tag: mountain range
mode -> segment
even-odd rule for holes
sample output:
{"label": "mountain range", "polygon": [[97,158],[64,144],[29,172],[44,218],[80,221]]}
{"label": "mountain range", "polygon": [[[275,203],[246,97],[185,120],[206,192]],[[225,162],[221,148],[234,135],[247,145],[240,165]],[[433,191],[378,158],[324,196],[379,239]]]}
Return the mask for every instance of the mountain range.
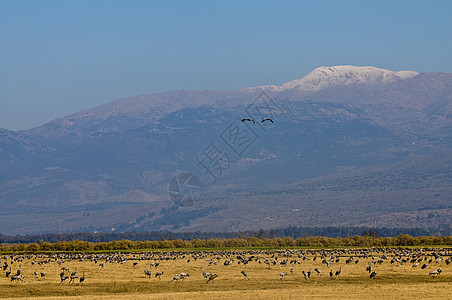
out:
{"label": "mountain range", "polygon": [[264,85],[237,91],[173,91],[121,99],[54,120],[36,128],[20,131],[0,130],[0,234],[23,234],[52,232],[169,230],[176,231],[220,231],[249,230],[294,226],[342,226],[429,227],[452,226],[452,74],[385,70],[374,67],[335,66],[320,67],[303,77],[280,85]]}

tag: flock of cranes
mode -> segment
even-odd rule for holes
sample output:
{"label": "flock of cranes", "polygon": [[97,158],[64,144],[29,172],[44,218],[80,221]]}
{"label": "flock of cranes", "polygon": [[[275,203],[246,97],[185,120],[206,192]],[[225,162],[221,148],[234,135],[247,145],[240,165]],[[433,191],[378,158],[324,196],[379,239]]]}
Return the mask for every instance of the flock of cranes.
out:
{"label": "flock of cranes", "polygon": [[[206,284],[211,283],[217,278],[224,278],[219,269],[234,265],[238,266],[236,276],[242,276],[245,281],[251,280],[259,275],[249,276],[249,271],[243,270],[251,264],[254,269],[278,270],[279,280],[283,281],[287,277],[296,278],[301,275],[306,280],[311,280],[313,272],[317,277],[321,278],[323,274],[321,268],[325,268],[331,279],[339,277],[344,269],[347,273],[347,265],[352,264],[362,266],[362,273],[366,272],[371,280],[385,275],[375,270],[384,263],[396,266],[408,265],[413,270],[420,266],[420,270],[430,277],[436,277],[440,276],[444,268],[452,262],[452,249],[403,249],[371,248],[370,249],[312,250],[257,250],[235,251],[182,251],[160,252],[128,253],[124,252],[95,254],[84,253],[28,254],[4,255],[0,257],[0,265],[4,273],[3,277],[9,278],[11,282],[25,283],[25,275],[22,269],[22,264],[28,259],[30,263],[29,267],[57,264],[60,268],[59,274],[52,274],[36,270],[32,273],[36,279],[45,280],[48,276],[53,280],[59,277],[59,283],[83,285],[87,268],[80,264],[71,271],[63,264],[71,262],[90,262],[98,265],[100,273],[109,264],[130,265],[133,271],[138,265],[147,264],[144,268],[144,278],[163,278],[168,273],[160,269],[161,265],[167,267],[174,261],[179,261],[191,272],[200,273],[194,278],[203,278]],[[180,272],[168,277],[169,283],[187,280],[191,276],[186,272]],[[190,267],[195,261],[202,262],[205,266]],[[217,274],[204,269],[215,266]],[[12,267],[18,265],[17,271],[12,272]],[[286,271],[288,267],[291,267],[290,271]],[[83,269],[80,273],[77,268]],[[300,271],[303,266],[307,266]]]}
{"label": "flock of cranes", "polygon": [[85,279],[85,273],[84,271],[82,277],[79,277],[77,274],[77,266],[73,272],[71,272],[70,276],[67,276],[65,272],[67,271],[68,273],[70,272],[68,268],[64,267],[61,269],[60,278],[61,280],[59,284],[63,283],[65,280],[70,279],[69,284],[71,283],[75,283],[77,278],[79,279],[79,283],[82,285]]}

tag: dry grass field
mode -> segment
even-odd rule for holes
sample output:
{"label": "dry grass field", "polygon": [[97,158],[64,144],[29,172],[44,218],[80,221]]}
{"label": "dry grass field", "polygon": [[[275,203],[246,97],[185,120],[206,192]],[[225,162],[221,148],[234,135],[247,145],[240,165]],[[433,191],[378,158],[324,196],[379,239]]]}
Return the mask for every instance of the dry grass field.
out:
{"label": "dry grass field", "polygon": [[[386,249],[385,253],[378,251],[369,252],[355,249],[351,251],[344,250],[310,251],[306,250],[230,251],[222,251],[155,252],[129,254],[125,253],[107,254],[69,254],[50,257],[43,255],[14,256],[2,255],[0,265],[6,262],[14,275],[20,267],[25,282],[11,280],[2,269],[0,273],[0,298],[5,299],[19,298],[24,299],[218,299],[374,299],[449,299],[452,292],[452,263],[445,263],[452,255],[452,249],[421,250],[415,249],[402,251]],[[60,284],[60,274],[64,266],[70,270],[64,276],[69,276],[77,269],[75,283],[69,283],[70,278]],[[201,268],[219,276],[207,283]],[[169,282],[174,276],[183,272],[190,274],[185,279]],[[368,265],[377,273],[373,279],[369,279],[369,272],[365,270]],[[45,277],[35,277],[34,272],[46,272]],[[422,260],[417,267],[413,267],[413,255],[417,261]],[[428,275],[439,268],[443,271],[438,275]],[[163,272],[161,279],[154,276],[159,270]],[[330,277],[329,273],[341,270],[340,274]],[[85,281],[81,284],[78,280],[85,272]],[[145,276],[145,269],[151,271],[151,278]],[[311,270],[309,279],[302,273]],[[238,261],[251,258],[247,264]],[[249,279],[242,275],[241,271],[245,271]],[[229,266],[223,262],[233,260]],[[160,264],[156,267],[150,264],[155,262]],[[429,265],[421,270],[423,263]],[[321,275],[316,272],[315,267],[321,271]],[[282,271],[288,274],[281,278]],[[355,260],[346,262],[351,256]],[[280,263],[287,259],[287,265]],[[328,267],[325,261],[332,261]]]}

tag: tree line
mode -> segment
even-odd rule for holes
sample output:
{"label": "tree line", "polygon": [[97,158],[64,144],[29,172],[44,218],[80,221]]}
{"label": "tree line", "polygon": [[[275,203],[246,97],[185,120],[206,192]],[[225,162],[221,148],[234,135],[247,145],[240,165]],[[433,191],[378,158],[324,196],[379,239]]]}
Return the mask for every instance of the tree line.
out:
{"label": "tree line", "polygon": [[98,251],[162,249],[233,248],[247,247],[250,248],[257,247],[280,248],[305,247],[385,247],[408,246],[430,246],[435,245],[448,246],[452,246],[452,236],[422,236],[416,237],[405,234],[394,237],[379,237],[368,235],[356,235],[351,237],[335,238],[318,236],[314,237],[299,237],[295,239],[291,237],[279,238],[262,238],[254,237],[221,239],[217,238],[184,240],[180,239],[152,241],[142,241],[118,240],[107,242],[92,242],[76,240],[68,241],[61,241],[53,243],[44,241],[21,244],[12,244],[4,243],[0,244],[0,252],[6,252],[10,251],[19,252],[65,251]]}
{"label": "tree line", "polygon": [[172,240],[176,239],[185,240],[190,240],[199,239],[203,240],[215,238],[220,239],[227,239],[256,237],[260,239],[267,238],[271,239],[289,237],[296,239],[300,237],[310,237],[317,236],[332,237],[336,238],[341,237],[348,237],[358,235],[368,235],[376,237],[394,237],[403,234],[407,234],[414,237],[421,236],[448,236],[452,235],[452,227],[443,225],[432,228],[391,228],[381,227],[377,228],[359,227],[341,227],[337,226],[323,227],[291,227],[252,231],[222,232],[179,232],[161,231],[139,232],[100,232],[58,233],[51,233],[35,235],[8,236],[0,234],[0,243],[38,243],[41,241],[53,243],[64,241],[69,241],[78,240],[96,243],[101,242],[107,242],[120,240],[143,241],[149,241]]}

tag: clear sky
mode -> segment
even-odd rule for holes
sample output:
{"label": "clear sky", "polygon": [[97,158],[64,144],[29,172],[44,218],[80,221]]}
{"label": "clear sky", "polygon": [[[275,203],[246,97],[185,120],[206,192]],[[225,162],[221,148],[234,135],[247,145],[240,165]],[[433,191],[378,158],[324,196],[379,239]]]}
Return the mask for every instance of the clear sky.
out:
{"label": "clear sky", "polygon": [[237,90],[251,86],[267,84],[278,84],[301,77],[320,66],[343,65],[369,65],[394,70],[414,70],[420,72],[452,72],[452,1],[338,1],[209,1],[69,0],[65,1],[31,0],[0,0],[0,127],[14,130],[31,128],[43,124],[52,119],[125,97],[177,89],[202,89]]}

